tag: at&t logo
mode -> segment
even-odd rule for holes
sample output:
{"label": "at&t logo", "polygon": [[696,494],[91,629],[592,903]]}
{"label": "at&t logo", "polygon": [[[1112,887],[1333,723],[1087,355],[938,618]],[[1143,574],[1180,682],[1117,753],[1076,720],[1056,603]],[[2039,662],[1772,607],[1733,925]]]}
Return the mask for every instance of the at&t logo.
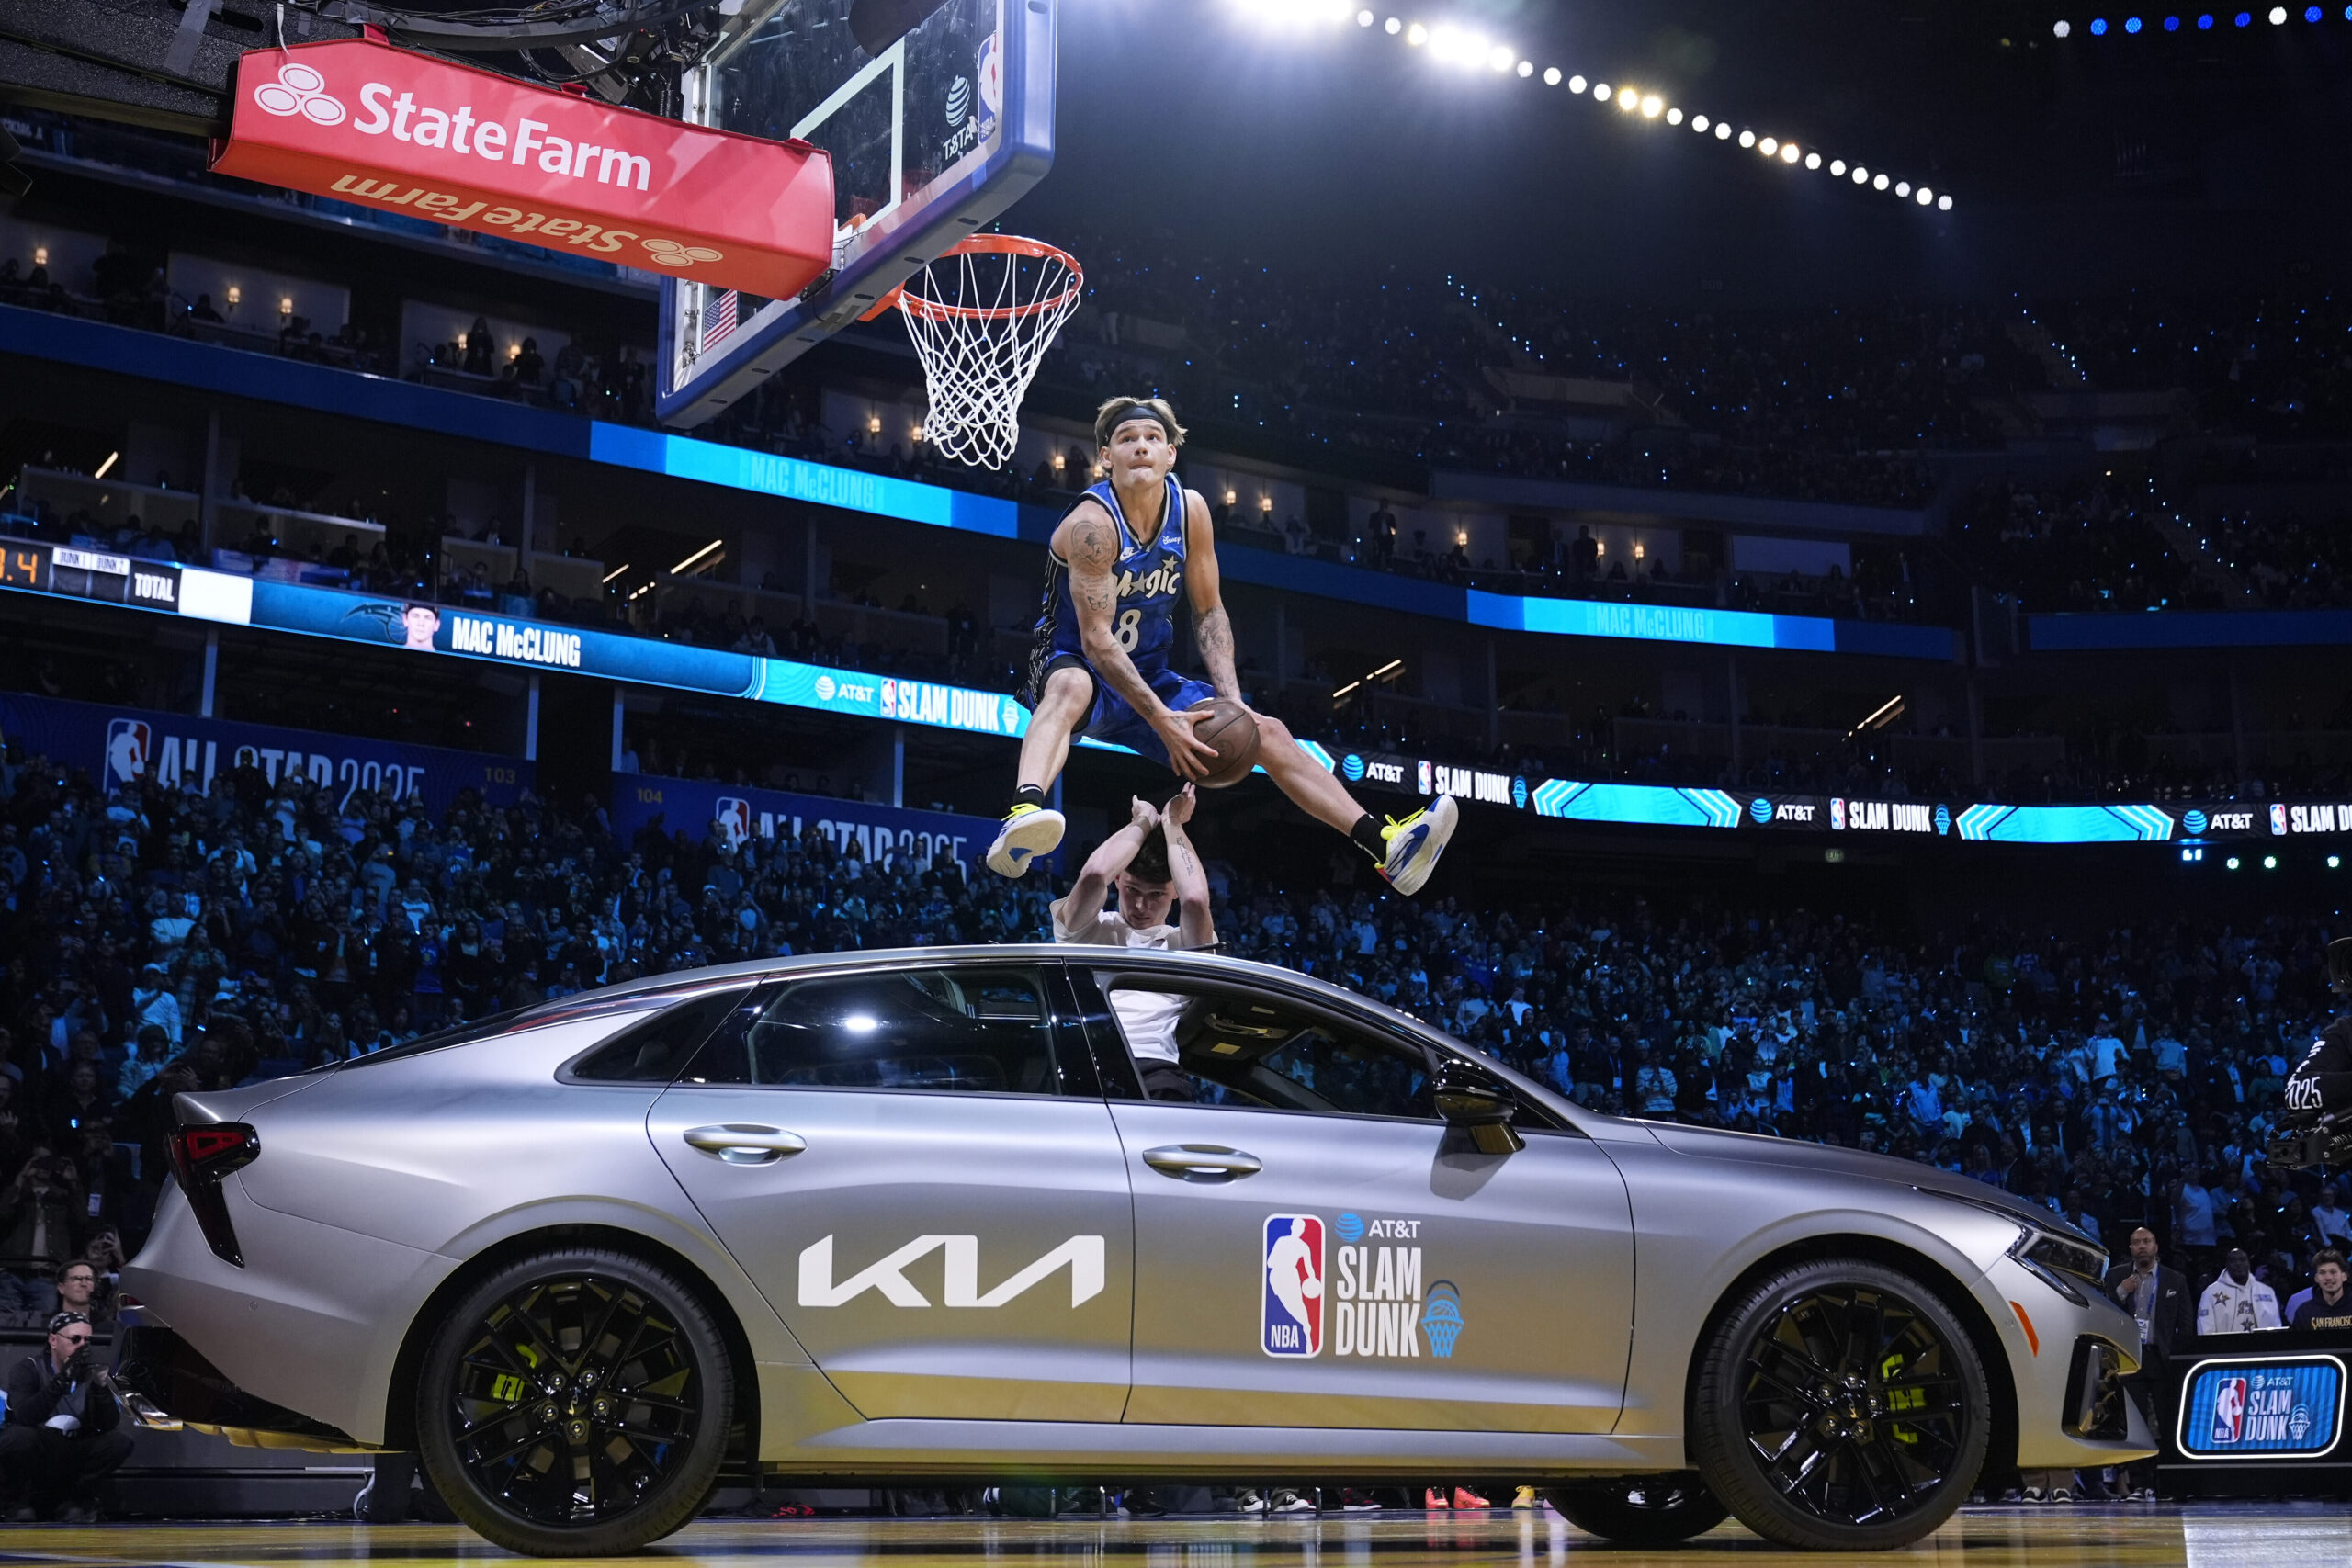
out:
{"label": "at&t logo", "polygon": [[322,73],[306,64],[289,61],[280,65],[277,81],[256,85],[252,96],[256,106],[268,114],[284,118],[300,115],[322,127],[341,125],[348,116],[344,103],[325,92]]}
{"label": "at&t logo", "polygon": [[1351,781],[1358,781],[1363,778],[1364,772],[1364,764],[1363,760],[1358,754],[1349,753],[1342,759],[1341,770],[1345,777]]}
{"label": "at&t logo", "polygon": [[820,701],[831,702],[836,694],[836,685],[831,675],[819,675],[814,683],[814,694]]}
{"label": "at&t logo", "polygon": [[1758,797],[1752,801],[1748,809],[1751,819],[1759,824],[1769,824],[1773,818],[1772,804],[1767,799]]}

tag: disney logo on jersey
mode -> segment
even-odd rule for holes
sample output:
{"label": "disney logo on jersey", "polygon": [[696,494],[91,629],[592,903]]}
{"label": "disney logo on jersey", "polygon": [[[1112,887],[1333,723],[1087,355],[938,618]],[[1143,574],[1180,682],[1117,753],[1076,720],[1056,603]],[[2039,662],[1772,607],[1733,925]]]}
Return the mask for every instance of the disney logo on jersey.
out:
{"label": "disney logo on jersey", "polygon": [[1178,561],[1165,561],[1148,573],[1139,577],[1130,569],[1123,569],[1116,584],[1116,593],[1119,598],[1168,596],[1175,593],[1182,581],[1182,565]]}

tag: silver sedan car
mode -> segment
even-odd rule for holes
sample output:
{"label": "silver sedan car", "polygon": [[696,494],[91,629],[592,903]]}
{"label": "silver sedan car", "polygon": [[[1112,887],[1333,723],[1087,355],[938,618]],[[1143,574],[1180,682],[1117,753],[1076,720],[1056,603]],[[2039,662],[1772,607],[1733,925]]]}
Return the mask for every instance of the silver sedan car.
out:
{"label": "silver sedan car", "polygon": [[[1671,1543],[1734,1516],[1775,1542],[1813,1549],[1888,1549],[1933,1530],[1988,1469],[2104,1466],[2151,1453],[2148,1423],[2123,1383],[2141,1346],[2134,1321],[2098,1290],[2104,1255],[2053,1214],[1928,1168],[1828,1147],[1595,1114],[1408,1017],[1293,972],[1212,957],[1046,945],[839,954],[702,970],[577,995],[296,1077],[177,1100],[176,1183],[124,1285],[139,1300],[125,1379],[172,1417],[269,1445],[413,1450],[458,1516],[503,1547],[548,1556],[626,1552],[679,1529],[725,1480],[761,1472],[814,1483],[1532,1482],[1583,1528],[1630,1543]],[[1122,1021],[1176,1038],[1193,1099],[1145,1098]]]}

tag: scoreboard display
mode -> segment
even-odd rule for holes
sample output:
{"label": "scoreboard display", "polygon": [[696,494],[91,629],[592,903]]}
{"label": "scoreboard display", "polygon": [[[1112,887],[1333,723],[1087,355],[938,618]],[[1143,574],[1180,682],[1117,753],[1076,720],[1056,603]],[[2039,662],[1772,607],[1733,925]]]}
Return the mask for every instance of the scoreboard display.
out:
{"label": "scoreboard display", "polygon": [[183,572],[178,565],[36,541],[0,539],[0,587],[169,612],[179,610]]}

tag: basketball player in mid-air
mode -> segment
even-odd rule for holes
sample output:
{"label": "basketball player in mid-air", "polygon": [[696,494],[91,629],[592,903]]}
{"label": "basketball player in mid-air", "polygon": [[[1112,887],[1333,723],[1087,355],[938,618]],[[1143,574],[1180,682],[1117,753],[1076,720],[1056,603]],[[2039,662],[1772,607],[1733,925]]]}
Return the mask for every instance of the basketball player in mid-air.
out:
{"label": "basketball player in mid-air", "polygon": [[[1046,591],[1022,701],[1033,715],[1021,753],[1015,798],[986,858],[990,869],[1012,878],[1059,844],[1067,824],[1047,797],[1079,734],[1114,743],[1167,764],[1187,783],[1208,775],[1220,753],[1194,732],[1213,697],[1240,703],[1231,625],[1222,603],[1211,517],[1204,499],[1171,476],[1184,433],[1163,399],[1117,398],[1102,404],[1093,425],[1106,478],[1088,490],[1052,535]],[[1259,762],[1288,798],[1362,847],[1396,892],[1412,895],[1425,884],[1459,821],[1456,803],[1444,795],[1401,820],[1378,821],[1273,718],[1251,713],[1260,739]],[[1192,606],[1194,637],[1208,682],[1187,677],[1169,668],[1179,592]]]}

